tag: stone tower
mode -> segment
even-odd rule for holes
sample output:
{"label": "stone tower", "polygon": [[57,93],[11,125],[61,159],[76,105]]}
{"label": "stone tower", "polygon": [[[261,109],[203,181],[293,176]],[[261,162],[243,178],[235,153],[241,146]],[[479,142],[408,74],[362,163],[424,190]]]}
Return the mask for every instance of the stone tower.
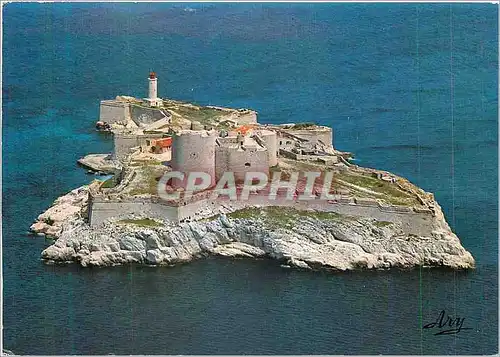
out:
{"label": "stone tower", "polygon": [[[211,179],[211,186],[215,185],[215,149],[217,134],[214,130],[209,131],[203,130],[198,131],[184,130],[174,134],[172,145],[172,156],[171,163],[172,171],[178,171],[187,175],[191,172],[202,172],[208,174]],[[171,186],[175,188],[181,187],[185,187],[186,182],[174,179]]]}

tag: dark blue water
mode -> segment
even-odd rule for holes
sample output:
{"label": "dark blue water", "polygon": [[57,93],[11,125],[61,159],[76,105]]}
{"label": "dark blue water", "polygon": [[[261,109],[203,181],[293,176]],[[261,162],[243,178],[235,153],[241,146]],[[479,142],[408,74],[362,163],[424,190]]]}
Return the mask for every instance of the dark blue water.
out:
{"label": "dark blue water", "polygon": [[[498,45],[497,6],[490,4],[134,4],[10,4],[4,5],[3,66],[3,305],[4,347],[20,354],[403,354],[490,354],[498,352],[498,172]],[[111,151],[111,141],[93,131],[101,100],[123,94],[145,97],[147,74],[151,69],[159,73],[159,95],[206,104],[257,109],[263,123],[313,121],[334,127],[336,148],[355,153],[360,164],[394,171],[436,195],[452,227],[478,262],[476,271],[423,270],[329,274],[284,270],[271,261],[209,259],[173,268],[122,267],[110,269],[44,266],[38,258],[48,242],[25,234],[32,220],[60,195],[91,180],[74,162],[84,154]],[[437,336],[420,326],[433,321],[442,309],[451,315],[465,317],[464,327],[472,328],[457,335]]]}

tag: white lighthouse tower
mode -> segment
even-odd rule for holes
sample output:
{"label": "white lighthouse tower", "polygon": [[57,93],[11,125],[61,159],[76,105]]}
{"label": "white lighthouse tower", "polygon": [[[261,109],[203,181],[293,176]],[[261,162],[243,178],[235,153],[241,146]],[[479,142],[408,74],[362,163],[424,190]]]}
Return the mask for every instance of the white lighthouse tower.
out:
{"label": "white lighthouse tower", "polygon": [[148,80],[149,81],[149,85],[148,98],[145,98],[145,101],[148,102],[149,106],[154,107],[159,107],[163,105],[162,99],[157,97],[157,78],[155,72],[150,72]]}

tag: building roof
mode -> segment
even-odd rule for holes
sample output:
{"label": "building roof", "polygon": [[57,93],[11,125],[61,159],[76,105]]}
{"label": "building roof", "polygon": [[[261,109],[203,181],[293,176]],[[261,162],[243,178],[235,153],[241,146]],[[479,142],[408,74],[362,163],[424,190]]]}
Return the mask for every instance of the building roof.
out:
{"label": "building roof", "polygon": [[154,140],[153,144],[155,145],[153,146],[157,146],[161,148],[168,148],[172,146],[172,138],[170,137],[166,138],[165,138]]}

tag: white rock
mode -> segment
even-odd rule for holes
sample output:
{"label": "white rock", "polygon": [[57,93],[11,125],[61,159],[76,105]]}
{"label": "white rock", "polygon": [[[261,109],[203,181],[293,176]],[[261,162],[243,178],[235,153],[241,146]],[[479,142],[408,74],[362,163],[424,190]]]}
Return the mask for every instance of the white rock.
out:
{"label": "white rock", "polygon": [[292,258],[292,259],[289,260],[289,264],[290,264],[299,268],[306,269],[311,269],[311,268],[308,264],[301,260]]}
{"label": "white rock", "polygon": [[118,242],[114,241],[110,242],[108,242],[107,245],[108,249],[113,252],[118,252],[120,250],[120,246]]}
{"label": "white rock", "polygon": [[154,249],[152,250],[148,250],[146,253],[146,261],[151,264],[161,264],[164,258],[164,256],[162,252],[158,249]]}
{"label": "white rock", "polygon": [[[117,225],[111,221],[96,228],[89,227],[75,211],[66,216],[62,214],[55,217],[64,219],[50,226],[41,220],[33,224],[35,230],[57,232],[58,240],[42,252],[42,259],[62,262],[75,261],[84,266],[96,265],[101,266],[135,263],[160,264],[173,264],[190,261],[208,254],[216,254],[231,257],[255,257],[268,256],[275,259],[288,261],[287,264],[306,269],[326,268],[339,270],[370,269],[397,267],[412,267],[418,265],[443,266],[459,269],[474,268],[474,258],[461,246],[459,238],[450,231],[438,206],[436,216],[428,223],[434,233],[418,236],[404,234],[401,224],[393,224],[379,228],[373,219],[345,219],[320,221],[310,217],[296,221],[288,227],[283,227],[278,224],[267,224],[264,217],[231,220],[223,215],[210,221],[202,221],[149,228],[127,225]],[[73,205],[77,196],[84,196],[86,190],[72,194],[57,201],[59,208]],[[227,206],[228,212],[235,209]]]}
{"label": "white rock", "polygon": [[233,227],[233,223],[229,221],[229,220],[226,215],[222,213],[221,215],[220,213],[219,219],[223,226],[227,228],[231,228]]}
{"label": "white rock", "polygon": [[146,242],[143,241],[132,236],[126,235],[128,236],[121,237],[119,241],[120,248],[123,250],[130,251],[144,251],[146,248]]}
{"label": "white rock", "polygon": [[145,230],[144,230],[137,233],[137,237],[145,241],[147,249],[157,249],[163,246],[159,237],[157,233],[149,229]]}

